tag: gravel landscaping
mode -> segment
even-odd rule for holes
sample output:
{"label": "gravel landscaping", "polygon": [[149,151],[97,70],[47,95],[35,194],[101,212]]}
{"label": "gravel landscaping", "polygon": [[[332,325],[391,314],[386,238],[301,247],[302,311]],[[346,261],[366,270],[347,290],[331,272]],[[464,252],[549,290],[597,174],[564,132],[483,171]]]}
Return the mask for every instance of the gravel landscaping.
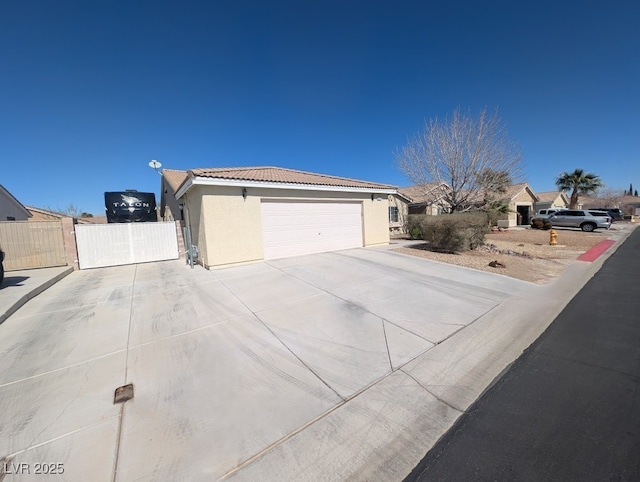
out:
{"label": "gravel landscaping", "polygon": [[[599,230],[589,233],[571,229],[555,228],[558,235],[556,246],[549,246],[549,231],[526,228],[514,228],[490,233],[485,237],[485,246],[477,250],[458,254],[449,254],[430,251],[427,243],[420,243],[412,246],[395,249],[395,251],[436,261],[492,272],[535,283],[544,284],[554,279],[581,254],[602,241],[609,238],[610,234],[608,230]],[[498,268],[488,265],[493,261],[498,261]]]}

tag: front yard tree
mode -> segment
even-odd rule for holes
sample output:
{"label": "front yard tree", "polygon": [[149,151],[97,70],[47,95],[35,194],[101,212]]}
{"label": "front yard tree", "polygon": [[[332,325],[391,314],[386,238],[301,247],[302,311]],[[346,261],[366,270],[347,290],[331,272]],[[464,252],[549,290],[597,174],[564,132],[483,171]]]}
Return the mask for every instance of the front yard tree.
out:
{"label": "front yard tree", "polygon": [[621,191],[613,189],[607,187],[603,187],[597,190],[597,195],[593,197],[593,202],[597,203],[597,206],[604,207],[615,207],[623,204],[623,199],[626,194],[626,190]]}
{"label": "front yard tree", "polygon": [[436,118],[426,122],[423,129],[407,141],[406,145],[396,152],[395,158],[397,166],[414,184],[421,185],[435,183],[440,186],[445,183],[447,187],[441,187],[441,196],[452,212],[468,210],[472,208],[483,208],[487,201],[485,191],[487,187],[501,186],[521,176],[521,163],[522,155],[517,143],[509,139],[506,128],[496,112],[490,115],[485,108],[474,118],[470,112],[462,113],[458,107],[453,113],[452,117],[441,120]]}
{"label": "front yard tree", "polygon": [[556,184],[560,191],[571,191],[570,198],[570,209],[577,209],[580,195],[587,195],[596,193],[598,189],[604,186],[599,176],[592,173],[586,172],[582,169],[575,169],[572,173],[562,172],[556,179]]}

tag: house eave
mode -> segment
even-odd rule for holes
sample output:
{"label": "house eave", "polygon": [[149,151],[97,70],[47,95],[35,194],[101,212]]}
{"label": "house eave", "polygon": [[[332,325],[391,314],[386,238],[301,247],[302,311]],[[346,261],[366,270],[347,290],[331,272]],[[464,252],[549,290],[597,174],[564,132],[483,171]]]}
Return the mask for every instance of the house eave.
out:
{"label": "house eave", "polygon": [[199,177],[193,177],[187,179],[181,186],[176,193],[176,199],[181,198],[193,185],[228,187],[257,188],[272,189],[299,190],[313,191],[336,192],[361,193],[384,194],[394,194],[398,191],[394,188],[357,187],[322,185],[261,181],[254,181]]}

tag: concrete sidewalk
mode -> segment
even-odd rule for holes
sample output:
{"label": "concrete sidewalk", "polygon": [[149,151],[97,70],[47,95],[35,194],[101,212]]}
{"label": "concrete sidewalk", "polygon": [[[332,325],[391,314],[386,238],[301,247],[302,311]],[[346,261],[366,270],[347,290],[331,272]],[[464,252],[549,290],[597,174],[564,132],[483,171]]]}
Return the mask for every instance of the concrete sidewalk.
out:
{"label": "concrete sidewalk", "polygon": [[[212,271],[190,269],[178,261],[80,271],[47,290],[0,326],[2,365],[0,369],[0,459],[30,467],[40,460],[63,464],[67,480],[142,480],[398,480],[403,478],[493,380],[531,344],[602,263],[577,262],[552,284],[540,286],[497,275],[424,260],[384,250],[357,249]],[[136,396],[125,404],[113,405],[114,388],[133,382]]]}
{"label": "concrete sidewalk", "polygon": [[66,276],[73,272],[73,268],[65,266],[63,267],[41,268],[37,269],[23,270],[5,272],[5,278],[0,289],[0,324],[14,313],[28,301],[42,292]]}

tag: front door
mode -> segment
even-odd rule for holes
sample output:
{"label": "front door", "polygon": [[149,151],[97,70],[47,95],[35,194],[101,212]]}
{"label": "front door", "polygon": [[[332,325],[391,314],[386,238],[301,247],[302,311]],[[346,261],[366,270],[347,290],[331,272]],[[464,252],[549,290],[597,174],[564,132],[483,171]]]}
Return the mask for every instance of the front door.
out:
{"label": "front door", "polygon": [[520,225],[529,225],[530,223],[530,206],[526,205],[522,205],[524,206],[517,206],[517,211],[518,217],[517,215],[518,220],[517,224]]}

